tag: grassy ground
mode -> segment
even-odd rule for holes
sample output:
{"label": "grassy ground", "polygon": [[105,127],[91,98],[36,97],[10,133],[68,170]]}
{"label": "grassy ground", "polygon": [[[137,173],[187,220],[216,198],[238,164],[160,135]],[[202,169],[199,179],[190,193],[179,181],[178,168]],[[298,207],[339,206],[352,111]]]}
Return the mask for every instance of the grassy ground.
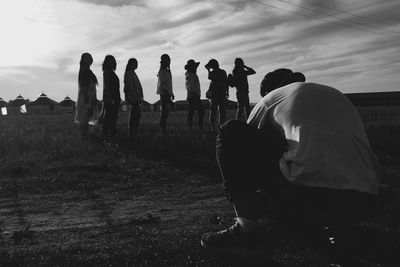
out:
{"label": "grassy ground", "polygon": [[[82,142],[76,125],[72,124],[72,114],[0,117],[0,266],[29,266],[34,265],[57,266],[145,266],[255,266],[327,266],[332,262],[329,258],[304,244],[301,240],[279,230],[279,226],[271,224],[268,229],[277,241],[271,255],[248,258],[215,255],[202,249],[199,240],[204,232],[221,229],[232,224],[233,213],[218,182],[219,176],[214,153],[215,136],[211,133],[190,132],[185,128],[185,112],[173,112],[169,119],[170,134],[167,139],[160,136],[158,124],[159,112],[143,113],[141,131],[138,142],[131,142],[126,137],[126,114],[121,114],[119,122],[119,135],[113,144],[106,144],[99,139],[100,129],[95,127],[90,141]],[[354,251],[361,266],[389,266],[396,261],[395,252],[399,247],[399,198],[395,191],[400,184],[400,153],[398,138],[400,131],[400,108],[360,108],[372,146],[382,163],[383,182],[394,186],[387,186],[380,199],[375,217],[362,223],[354,232],[362,245]]]}

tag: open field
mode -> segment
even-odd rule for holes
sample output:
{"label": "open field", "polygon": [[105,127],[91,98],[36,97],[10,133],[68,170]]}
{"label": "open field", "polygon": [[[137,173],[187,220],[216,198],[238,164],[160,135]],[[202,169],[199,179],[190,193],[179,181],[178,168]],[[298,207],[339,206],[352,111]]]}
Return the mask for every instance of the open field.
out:
{"label": "open field", "polygon": [[[72,123],[72,114],[0,117],[0,266],[29,266],[34,265],[57,266],[142,266],[252,266],[329,266],[330,259],[305,245],[300,240],[279,231],[279,227],[272,225],[269,230],[278,241],[271,257],[263,257],[247,259],[213,255],[200,247],[200,237],[204,232],[221,229],[231,224],[234,214],[219,184],[219,175],[214,153],[215,135],[209,132],[189,132],[186,127],[186,112],[172,112],[169,119],[169,137],[163,138],[160,134],[158,124],[159,112],[149,112],[142,115],[141,132],[137,141],[133,142],[127,139],[127,114],[120,114],[118,138],[111,144],[99,140],[100,128],[94,127],[91,141],[81,142],[78,127]],[[395,107],[359,108],[371,143],[382,165],[383,183],[393,186],[386,186],[379,200],[376,216],[362,223],[356,230],[361,241],[355,252],[360,254],[358,262],[362,266],[400,266],[396,252],[400,251],[400,190],[395,193],[400,184],[400,107]]]}

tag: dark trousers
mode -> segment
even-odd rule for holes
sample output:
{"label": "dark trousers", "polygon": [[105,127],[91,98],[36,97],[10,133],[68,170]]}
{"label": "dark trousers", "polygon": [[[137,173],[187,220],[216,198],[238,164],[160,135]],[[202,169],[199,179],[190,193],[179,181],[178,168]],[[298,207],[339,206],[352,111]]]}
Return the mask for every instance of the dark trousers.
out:
{"label": "dark trousers", "polygon": [[112,104],[105,104],[104,109],[104,113],[103,132],[103,136],[108,137],[112,136],[111,137],[116,135],[116,126],[118,117],[119,107],[119,102]]}
{"label": "dark trousers", "polygon": [[216,120],[217,113],[219,110],[219,124],[221,125],[225,122],[226,114],[226,99],[221,97],[219,98],[215,98],[211,99],[210,115],[209,119],[211,128],[214,129]]}
{"label": "dark trousers", "polygon": [[168,118],[171,107],[172,109],[172,104],[171,95],[162,95],[160,96],[161,102],[161,111],[160,126],[163,133],[166,133],[166,122]]}
{"label": "dark trousers", "polygon": [[129,121],[128,130],[129,128],[129,136],[133,136],[137,134],[138,132],[139,122],[141,117],[141,113],[140,104],[137,102],[130,104]]}
{"label": "dark trousers", "polygon": [[200,99],[200,96],[195,95],[188,98],[188,116],[187,120],[188,126],[190,129],[192,128],[194,112],[197,111],[198,115],[198,123],[199,129],[202,129],[203,128],[203,124],[204,110],[202,103]]}
{"label": "dark trousers", "polygon": [[237,92],[237,95],[238,107],[236,115],[236,119],[240,119],[242,116],[244,112],[245,114],[245,120],[247,120],[247,119],[250,114],[250,107],[249,96],[247,92]]}
{"label": "dark trousers", "polygon": [[281,136],[256,129],[242,121],[232,120],[221,126],[218,133],[216,147],[217,159],[221,173],[223,186],[228,198],[234,205],[239,217],[254,219],[259,219],[268,213],[283,223],[302,225],[317,226],[345,224],[358,219],[367,214],[374,202],[374,196],[353,190],[341,190],[325,188],[309,187],[292,184],[282,176],[279,167],[279,161],[285,148],[285,142]]}

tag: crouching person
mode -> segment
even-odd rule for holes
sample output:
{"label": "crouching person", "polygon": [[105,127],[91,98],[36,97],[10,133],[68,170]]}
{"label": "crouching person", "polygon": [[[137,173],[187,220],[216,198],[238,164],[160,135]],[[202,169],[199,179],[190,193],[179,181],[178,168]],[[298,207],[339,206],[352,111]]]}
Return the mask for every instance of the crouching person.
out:
{"label": "crouching person", "polygon": [[[319,229],[331,230],[346,226],[367,215],[374,203],[379,187],[379,164],[375,155],[371,149],[363,124],[355,107],[340,91],[324,85],[304,82],[305,78],[301,73],[292,73],[287,77],[280,77],[279,87],[263,97],[253,109],[246,123],[236,120],[231,120],[220,127],[217,137],[217,156],[222,178],[223,186],[236,213],[236,223],[228,229],[219,232],[207,233],[202,236],[201,245],[209,250],[230,252],[240,248],[256,247],[260,242],[261,232],[260,219],[267,215],[282,226],[304,233],[318,233]],[[328,243],[333,241],[332,236],[321,230],[321,237]]]}

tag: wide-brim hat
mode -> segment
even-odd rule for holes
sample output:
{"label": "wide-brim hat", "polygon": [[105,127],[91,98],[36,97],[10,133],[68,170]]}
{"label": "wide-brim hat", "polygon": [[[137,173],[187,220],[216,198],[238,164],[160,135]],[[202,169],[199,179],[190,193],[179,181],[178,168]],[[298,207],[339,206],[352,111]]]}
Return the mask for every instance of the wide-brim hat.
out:
{"label": "wide-brim hat", "polygon": [[186,69],[191,68],[197,68],[199,66],[200,62],[196,62],[192,59],[191,59],[187,61],[187,63],[184,68]]}

